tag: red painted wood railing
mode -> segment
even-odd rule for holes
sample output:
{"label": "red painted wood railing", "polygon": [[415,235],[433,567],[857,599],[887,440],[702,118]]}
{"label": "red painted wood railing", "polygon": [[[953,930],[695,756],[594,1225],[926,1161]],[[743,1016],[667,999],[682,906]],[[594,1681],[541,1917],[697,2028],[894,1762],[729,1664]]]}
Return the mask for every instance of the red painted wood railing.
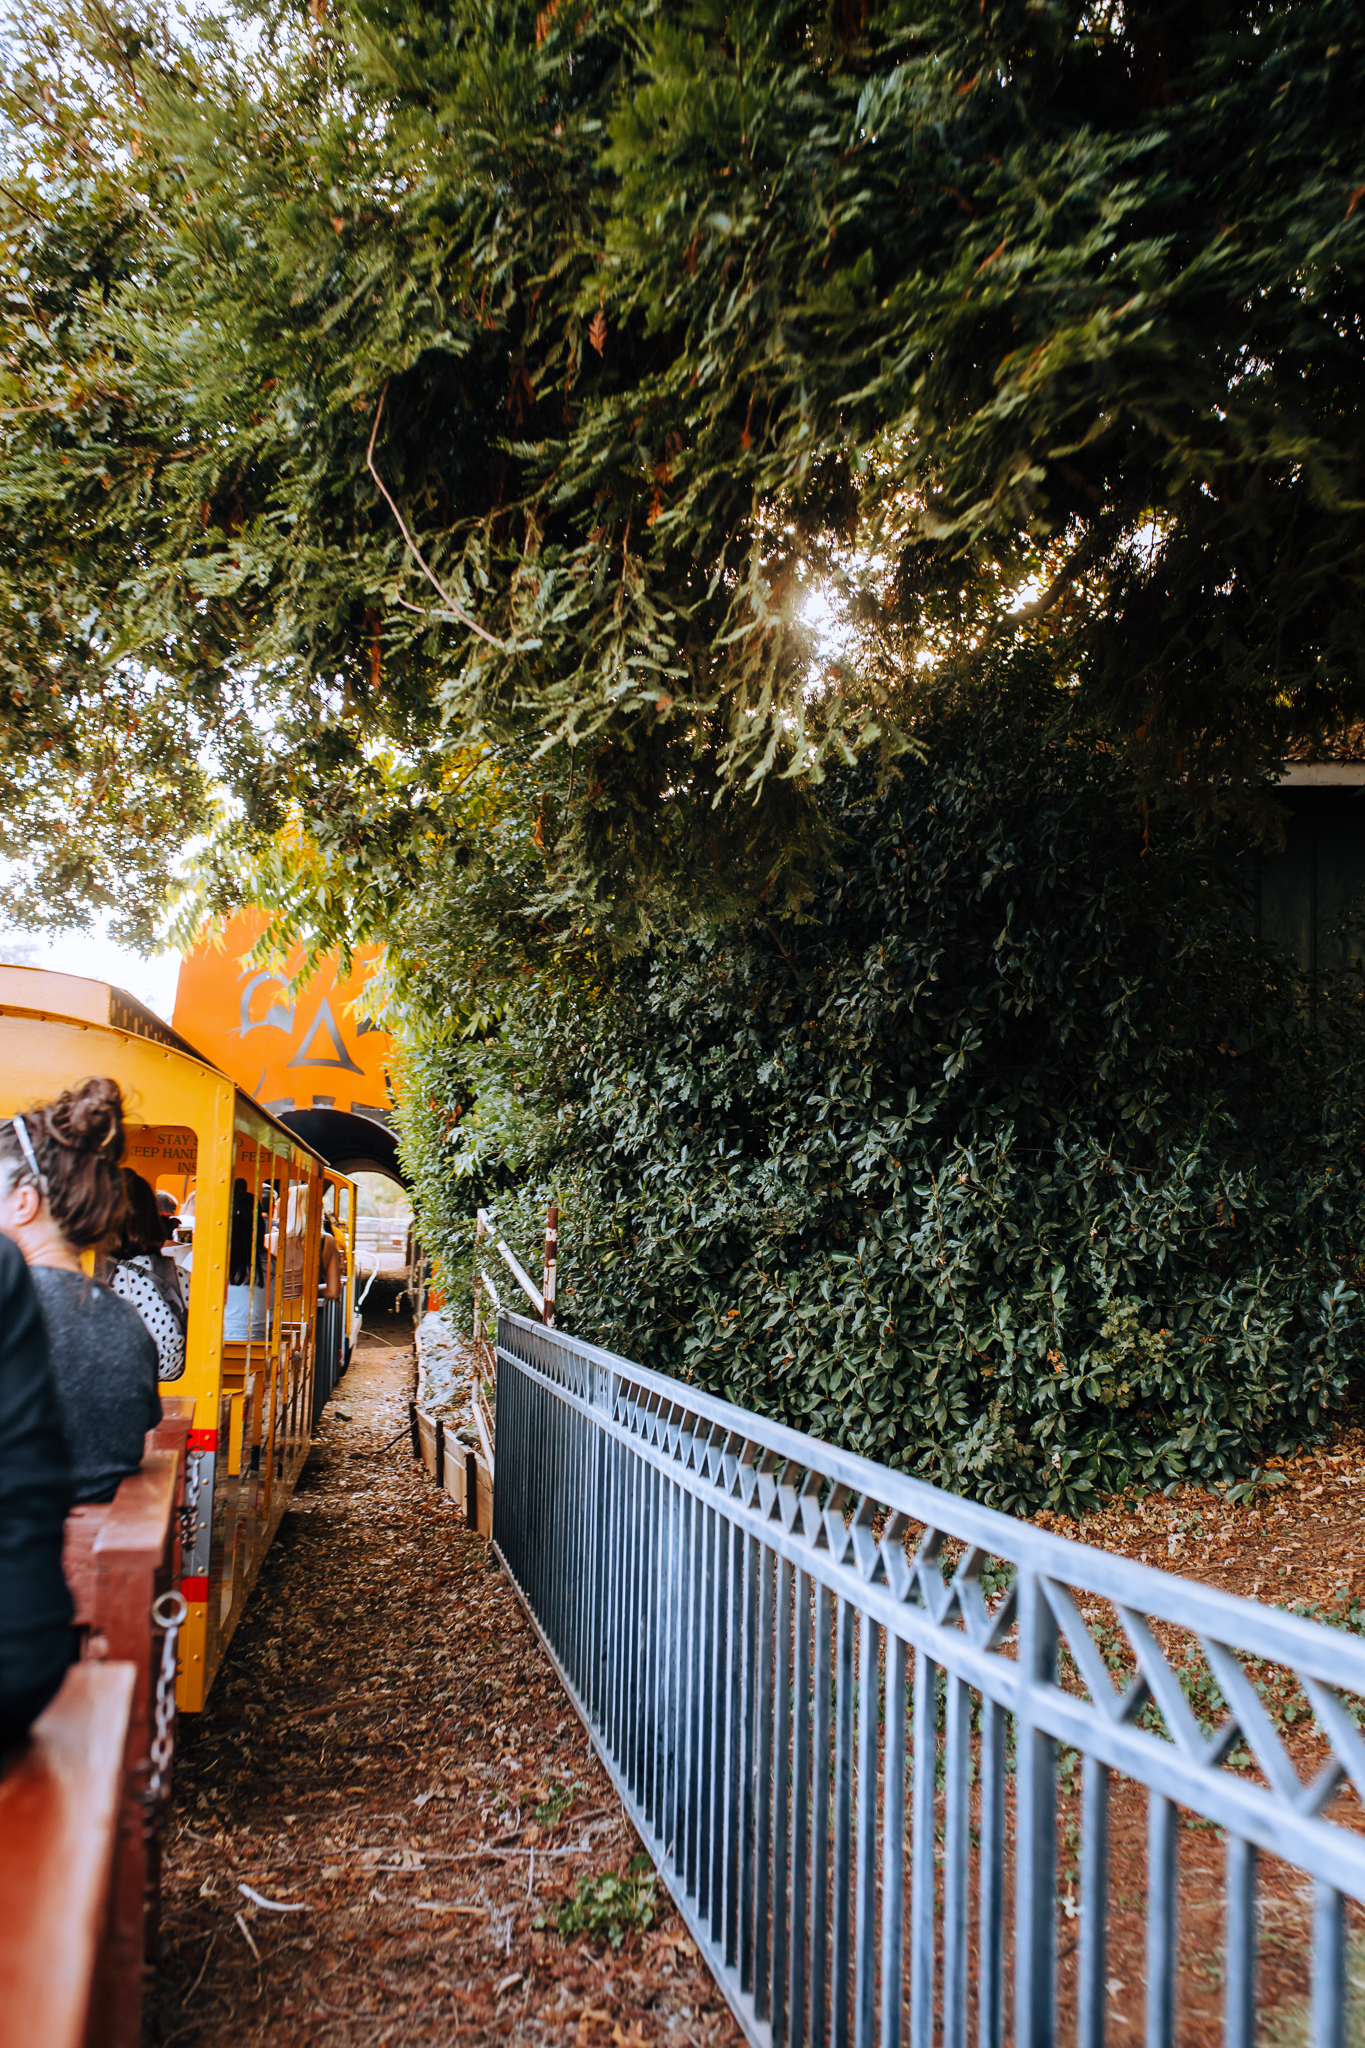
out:
{"label": "red painted wood railing", "polygon": [[154,1950],[158,1930],[160,1861],[159,1814],[147,1805],[156,1686],[164,1635],[153,1619],[153,1603],[164,1593],[178,1589],[186,1452],[193,1411],[190,1401],[167,1399],[162,1423],[148,1437],[143,1466],[121,1484],[112,1504],[76,1508],[67,1519],[64,1567],[83,1635],[82,1661],[128,1663],[134,1670],[116,1847],[111,1936],[105,1970],[115,1987],[111,2048],[138,2048],[143,1960]]}
{"label": "red painted wood railing", "polygon": [[137,1672],[128,1662],[90,1663],[73,1666],[59,1694],[36,1725],[31,1740],[0,1775],[0,2041],[21,2048],[113,2048],[127,2038],[122,1962],[115,1932],[118,1859],[128,1736]]}

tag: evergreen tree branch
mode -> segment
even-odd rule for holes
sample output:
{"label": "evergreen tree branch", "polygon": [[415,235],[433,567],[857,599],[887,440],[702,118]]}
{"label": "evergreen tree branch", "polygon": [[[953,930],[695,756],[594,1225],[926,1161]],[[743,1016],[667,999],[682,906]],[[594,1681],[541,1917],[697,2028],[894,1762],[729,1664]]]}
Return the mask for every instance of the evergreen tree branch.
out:
{"label": "evergreen tree branch", "polygon": [[[396,503],[383,481],[374,460],[374,447],[388,387],[386,382],[377,406],[366,455],[367,467],[392,513],[410,553],[447,607],[450,618],[464,625],[486,643],[502,652],[510,651],[507,644],[490,633],[452,598],[431,569],[408,528]],[[408,609],[418,610],[400,597],[398,601]],[[444,615],[427,613],[427,617],[439,617]]]}

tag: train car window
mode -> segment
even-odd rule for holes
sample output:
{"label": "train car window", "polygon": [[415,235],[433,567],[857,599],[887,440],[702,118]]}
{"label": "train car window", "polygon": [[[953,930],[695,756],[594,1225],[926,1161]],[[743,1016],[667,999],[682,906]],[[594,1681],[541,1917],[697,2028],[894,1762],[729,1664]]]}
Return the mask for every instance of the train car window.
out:
{"label": "train car window", "polygon": [[276,1394],[272,1458],[275,1477],[282,1480],[296,1460],[300,1447],[300,1384],[303,1374],[311,1318],[304,1297],[308,1269],[309,1169],[307,1155],[291,1151],[288,1157],[277,1160],[280,1172],[271,1237],[271,1250],[279,1289],[280,1315],[277,1337]]}
{"label": "train car window", "polygon": [[267,1341],[272,1321],[268,1263],[269,1208],[269,1168],[275,1156],[253,1138],[239,1131],[235,1135],[233,1182],[223,1320],[223,1342],[247,1347],[244,1369],[254,1365],[253,1348]]}
{"label": "train car window", "polygon": [[140,1175],[158,1195],[169,1195],[175,1208],[166,1218],[167,1239],[163,1250],[179,1270],[182,1290],[188,1301],[191,1278],[195,1193],[199,1145],[194,1131],[185,1125],[144,1125],[125,1123],[124,1164]]}
{"label": "train car window", "polygon": [[304,1296],[307,1259],[307,1234],[309,1189],[303,1160],[296,1160],[284,1209],[283,1226],[283,1290],[285,1302],[291,1307],[297,1303],[301,1304]]}
{"label": "train car window", "polygon": [[270,1515],[274,1477],[283,1476],[282,1445],[284,1408],[287,1397],[288,1360],[291,1333],[284,1293],[284,1262],[280,1255],[280,1224],[288,1206],[292,1172],[292,1144],[273,1133],[274,1142],[264,1138],[260,1145],[259,1205],[265,1226],[268,1342],[262,1351],[256,1407],[255,1438],[264,1493],[263,1511]]}

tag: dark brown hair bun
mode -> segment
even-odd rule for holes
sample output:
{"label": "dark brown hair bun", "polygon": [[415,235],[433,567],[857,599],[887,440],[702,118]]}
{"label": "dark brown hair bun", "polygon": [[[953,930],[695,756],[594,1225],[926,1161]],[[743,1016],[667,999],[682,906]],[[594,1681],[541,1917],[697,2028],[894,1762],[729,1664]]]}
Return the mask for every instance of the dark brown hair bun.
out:
{"label": "dark brown hair bun", "polygon": [[[51,1103],[22,1112],[23,1123],[46,1185],[47,1206],[69,1242],[78,1250],[101,1243],[121,1226],[127,1205],[127,1193],[119,1167],[124,1147],[122,1094],[117,1082],[107,1077],[95,1077],[65,1091]],[[0,1126],[0,1158],[16,1168],[15,1179],[32,1179],[11,1119]]]}
{"label": "dark brown hair bun", "polygon": [[123,1149],[123,1102],[119,1085],[109,1077],[87,1079],[75,1089],[67,1090],[44,1109],[48,1133],[57,1144],[74,1151],[95,1153],[116,1164],[121,1160]]}

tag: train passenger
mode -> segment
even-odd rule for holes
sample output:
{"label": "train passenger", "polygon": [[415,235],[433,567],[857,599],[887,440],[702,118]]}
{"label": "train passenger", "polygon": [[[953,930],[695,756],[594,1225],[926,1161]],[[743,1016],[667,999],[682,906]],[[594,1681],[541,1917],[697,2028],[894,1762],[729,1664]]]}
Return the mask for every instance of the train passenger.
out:
{"label": "train passenger", "polygon": [[163,1249],[166,1256],[176,1267],[181,1279],[182,1291],[188,1299],[189,1277],[192,1267],[193,1229],[195,1194],[191,1190],[183,1206],[175,1204],[173,1196],[161,1189],[156,1197],[163,1222]]}
{"label": "train passenger", "polygon": [[122,1096],[113,1079],[90,1079],[51,1102],[0,1123],[0,1230],[16,1244],[28,1265],[42,1312],[72,1465],[75,1504],[107,1502],[142,1462],[144,1434],[161,1420],[156,1347],[137,1310],[82,1270],[81,1252],[104,1244],[121,1228],[127,1197],[118,1164],[123,1147]]}
{"label": "train passenger", "polygon": [[178,1380],[184,1374],[186,1358],[187,1309],[176,1264],[163,1255],[164,1221],[153,1189],[142,1176],[126,1166],[122,1172],[128,1207],[112,1262],[102,1276],[115,1293],[138,1311],[155,1342],[158,1355],[158,1375],[161,1382]]}
{"label": "train passenger", "polygon": [[333,1219],[325,1205],[322,1212],[317,1281],[318,1291],[316,1331],[316,1385],[320,1398],[325,1398],[346,1368],[342,1304],[343,1274],[341,1252],[335,1236]]}
{"label": "train passenger", "polygon": [[161,1243],[163,1251],[175,1263],[168,1248],[176,1241],[180,1222],[178,1208],[175,1198],[168,1190],[156,1190],[155,1197],[161,1232]]}
{"label": "train passenger", "polygon": [[223,1330],[225,1342],[263,1338],[267,1335],[269,1294],[265,1258],[266,1226],[263,1201],[258,1207],[245,1180],[238,1177],[234,1184],[229,1242],[229,1266]]}
{"label": "train passenger", "polygon": [[43,1320],[31,1278],[17,1246],[0,1235],[0,1757],[24,1738],[30,1725],[56,1693],[75,1652],[72,1602],[62,1570],[64,1520],[73,1498],[72,1476]]}
{"label": "train passenger", "polygon": [[309,1195],[307,1187],[294,1182],[289,1188],[283,1205],[277,1204],[275,1210],[275,1224],[271,1236],[272,1254],[278,1258],[280,1251],[280,1225],[283,1221],[283,1298],[287,1301],[297,1300],[303,1294],[306,1259],[306,1241],[305,1232]]}
{"label": "train passenger", "polygon": [[322,1217],[322,1235],[320,1243],[319,1282],[320,1298],[327,1301],[340,1300],[342,1291],[342,1259],[331,1214],[325,1208]]}

